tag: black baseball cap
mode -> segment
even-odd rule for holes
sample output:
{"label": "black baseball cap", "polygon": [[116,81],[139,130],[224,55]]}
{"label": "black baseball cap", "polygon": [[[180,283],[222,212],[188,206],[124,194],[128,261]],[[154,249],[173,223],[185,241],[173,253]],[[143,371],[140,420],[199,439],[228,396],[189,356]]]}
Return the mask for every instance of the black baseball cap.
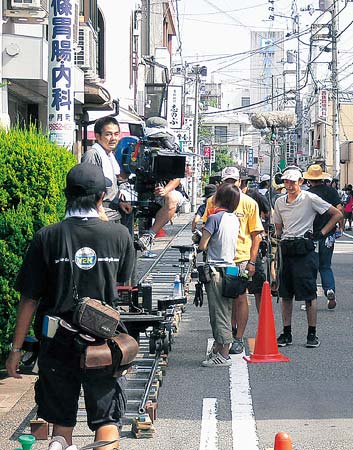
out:
{"label": "black baseball cap", "polygon": [[208,198],[215,194],[217,190],[217,187],[213,184],[209,184],[205,186],[204,191],[204,197],[207,198]]}
{"label": "black baseball cap", "polygon": [[68,173],[66,177],[66,186],[65,193],[69,195],[80,196],[85,196],[103,192],[108,188],[112,186],[112,181],[104,176],[102,168],[93,164],[87,163],[81,163],[73,167]]}

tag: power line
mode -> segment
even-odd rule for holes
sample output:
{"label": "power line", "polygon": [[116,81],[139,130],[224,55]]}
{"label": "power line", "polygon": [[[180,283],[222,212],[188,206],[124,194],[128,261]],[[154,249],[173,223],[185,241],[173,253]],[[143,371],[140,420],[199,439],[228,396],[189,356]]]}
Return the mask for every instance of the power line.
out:
{"label": "power line", "polygon": [[216,15],[225,13],[236,12],[252,9],[262,6],[264,6],[268,3],[259,3],[261,4],[254,5],[250,7],[247,7],[236,9],[225,11],[212,12],[202,13],[190,13],[182,14],[182,16],[197,16],[212,15]]}

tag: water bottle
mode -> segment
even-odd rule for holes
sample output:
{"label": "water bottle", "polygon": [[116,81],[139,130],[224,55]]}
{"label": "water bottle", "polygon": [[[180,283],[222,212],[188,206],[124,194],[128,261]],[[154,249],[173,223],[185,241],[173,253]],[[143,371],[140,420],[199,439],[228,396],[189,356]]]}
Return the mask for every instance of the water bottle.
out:
{"label": "water bottle", "polygon": [[340,229],[337,229],[335,232],[335,238],[338,239],[338,238],[342,237],[342,233]]}
{"label": "water bottle", "polygon": [[178,298],[182,297],[182,288],[181,284],[180,277],[181,276],[177,275],[175,277],[173,289],[173,298]]}

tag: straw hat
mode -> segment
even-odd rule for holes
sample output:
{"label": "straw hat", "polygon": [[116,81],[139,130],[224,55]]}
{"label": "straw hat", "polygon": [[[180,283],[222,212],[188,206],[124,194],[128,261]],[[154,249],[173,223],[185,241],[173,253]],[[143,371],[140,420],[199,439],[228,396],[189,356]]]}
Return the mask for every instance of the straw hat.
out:
{"label": "straw hat", "polygon": [[307,171],[308,172],[304,172],[303,176],[305,179],[312,180],[324,180],[330,178],[330,176],[328,173],[324,172],[323,171],[321,166],[317,164],[315,164],[310,166],[309,167]]}

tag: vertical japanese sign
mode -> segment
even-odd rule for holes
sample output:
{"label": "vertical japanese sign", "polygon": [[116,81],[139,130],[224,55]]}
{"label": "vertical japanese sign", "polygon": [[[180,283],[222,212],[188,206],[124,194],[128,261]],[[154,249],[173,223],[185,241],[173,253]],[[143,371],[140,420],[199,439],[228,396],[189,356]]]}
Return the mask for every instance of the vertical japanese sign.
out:
{"label": "vertical japanese sign", "polygon": [[49,139],[61,146],[71,148],[74,142],[74,129],[75,125],[74,118],[73,70],[74,66],[73,41],[74,13],[73,0],[50,0],[48,50],[49,56],[48,91],[48,119]]}
{"label": "vertical japanese sign", "polygon": [[250,168],[252,168],[254,164],[254,152],[253,148],[249,148],[247,154],[248,158],[247,162],[247,166]]}
{"label": "vertical japanese sign", "polygon": [[170,85],[168,86],[167,109],[167,118],[170,128],[175,129],[182,129],[182,100],[183,86],[178,86]]}
{"label": "vertical japanese sign", "polygon": [[326,120],[328,116],[328,91],[326,90],[321,90],[319,93],[319,106],[318,117],[322,119]]}

